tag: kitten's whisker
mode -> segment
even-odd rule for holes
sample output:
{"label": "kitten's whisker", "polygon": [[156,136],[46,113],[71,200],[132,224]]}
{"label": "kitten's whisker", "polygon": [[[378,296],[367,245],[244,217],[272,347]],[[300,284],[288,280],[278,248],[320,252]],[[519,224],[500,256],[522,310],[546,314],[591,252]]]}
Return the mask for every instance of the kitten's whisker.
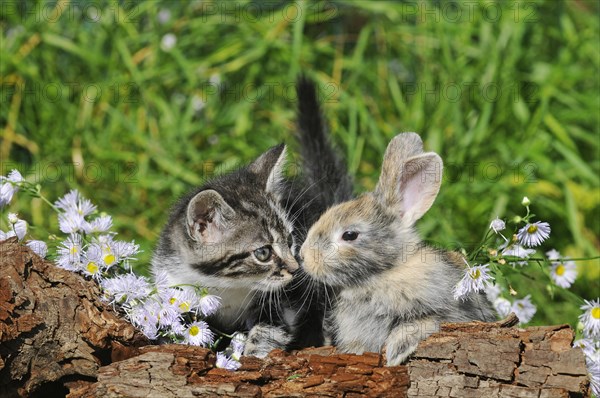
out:
{"label": "kitten's whisker", "polygon": [[[310,189],[315,186],[326,178],[326,176],[323,176],[323,177],[312,183],[305,188],[301,191],[296,198],[288,208],[291,209],[298,201],[298,200],[302,199],[304,195],[308,193]],[[313,196],[313,199],[317,199],[320,195],[320,194]],[[303,208],[307,208],[304,205]]]}

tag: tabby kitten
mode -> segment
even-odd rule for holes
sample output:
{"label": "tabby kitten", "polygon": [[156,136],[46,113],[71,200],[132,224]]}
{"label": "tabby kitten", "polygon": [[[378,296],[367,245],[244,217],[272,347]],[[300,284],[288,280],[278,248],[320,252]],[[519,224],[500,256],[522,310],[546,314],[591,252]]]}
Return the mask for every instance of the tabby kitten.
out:
{"label": "tabby kitten", "polygon": [[181,198],[173,208],[169,219],[161,234],[152,259],[153,274],[165,269],[171,284],[199,284],[222,298],[222,304],[217,314],[209,319],[209,324],[218,330],[228,333],[240,330],[249,332],[245,350],[246,355],[264,356],[274,348],[294,348],[323,345],[324,290],[312,282],[299,266],[296,257],[309,228],[330,205],[351,196],[351,183],[344,166],[327,140],[326,133],[314,85],[306,79],[300,79],[297,85],[299,104],[299,136],[305,178],[285,179],[284,174],[286,148],[283,144],[272,148],[248,165],[236,171],[216,178]]}

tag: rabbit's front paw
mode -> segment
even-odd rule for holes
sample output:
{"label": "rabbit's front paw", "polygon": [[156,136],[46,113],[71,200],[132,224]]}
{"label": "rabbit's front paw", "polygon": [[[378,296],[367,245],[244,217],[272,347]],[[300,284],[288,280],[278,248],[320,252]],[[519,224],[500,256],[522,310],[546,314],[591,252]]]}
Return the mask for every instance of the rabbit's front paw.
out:
{"label": "rabbit's front paw", "polygon": [[281,327],[264,324],[258,324],[253,327],[248,334],[244,350],[244,355],[255,356],[261,358],[266,357],[270,351],[277,348],[284,350],[291,340],[291,336]]}
{"label": "rabbit's front paw", "polygon": [[418,340],[406,341],[390,341],[388,338],[388,342],[386,348],[386,356],[387,366],[397,366],[405,362],[409,357],[416,349],[418,345],[419,341]]}
{"label": "rabbit's front paw", "polygon": [[386,352],[387,366],[395,366],[405,362],[416,349],[420,341],[426,338],[433,333],[439,331],[439,323],[434,317],[399,323],[391,332],[386,341]]}

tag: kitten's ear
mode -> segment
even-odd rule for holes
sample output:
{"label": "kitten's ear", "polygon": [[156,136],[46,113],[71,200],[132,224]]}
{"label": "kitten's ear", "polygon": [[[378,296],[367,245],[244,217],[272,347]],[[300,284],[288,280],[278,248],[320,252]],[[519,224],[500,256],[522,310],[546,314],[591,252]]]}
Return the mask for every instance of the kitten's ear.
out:
{"label": "kitten's ear", "polygon": [[399,210],[402,218],[408,225],[412,225],[426,213],[433,203],[440,189],[443,165],[442,159],[434,152],[423,153],[422,142],[419,136],[413,133],[405,133],[397,136],[389,144],[385,154],[381,174],[375,193],[387,206],[394,207]]}
{"label": "kitten's ear", "polygon": [[219,193],[213,190],[206,190],[199,193],[192,198],[187,207],[186,218],[186,224],[188,235],[192,240],[203,243],[215,243],[221,240],[226,229],[228,221],[235,215],[235,211],[230,207]]}
{"label": "kitten's ear", "polygon": [[277,194],[284,178],[284,168],[286,156],[286,147],[283,143],[268,150],[248,166],[248,169],[253,173],[258,175],[260,181],[264,181],[265,185],[264,187],[266,191]]}

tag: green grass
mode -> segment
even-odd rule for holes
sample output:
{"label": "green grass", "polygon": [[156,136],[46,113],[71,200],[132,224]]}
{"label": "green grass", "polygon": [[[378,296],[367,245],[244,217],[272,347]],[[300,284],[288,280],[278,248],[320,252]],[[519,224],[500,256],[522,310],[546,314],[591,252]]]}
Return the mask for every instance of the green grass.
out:
{"label": "green grass", "polygon": [[[417,131],[423,136],[426,148],[440,153],[447,167],[439,199],[418,226],[425,238],[441,247],[472,249],[495,216],[510,218],[521,211],[520,198],[528,196],[539,219],[552,223],[552,235],[547,245],[575,258],[597,256],[600,244],[599,137],[599,8],[595,1],[468,2],[352,2],[300,3],[268,2],[261,6],[247,2],[98,2],[74,4],[2,2],[0,69],[1,88],[0,117],[2,122],[1,173],[17,166],[31,181],[42,182],[45,194],[53,200],[75,187],[113,217],[120,236],[140,243],[144,251],[138,264],[144,269],[173,199],[206,178],[248,162],[269,147],[283,141],[297,150],[293,141],[295,96],[291,88],[297,73],[303,71],[318,81],[332,133],[346,157],[358,192],[374,188],[386,143],[400,131]],[[516,286],[520,297],[531,292],[540,310],[535,323],[573,322],[580,310],[560,291],[550,300],[544,283],[525,279]],[[10,208],[32,223],[32,235],[42,239],[57,230],[56,219],[40,200],[19,199]],[[572,290],[587,299],[596,298],[600,289],[600,264],[598,259],[579,263],[580,276]],[[161,50],[161,41],[168,32],[176,36],[176,45],[169,51]],[[168,10],[171,18],[161,24],[158,12]]]}

